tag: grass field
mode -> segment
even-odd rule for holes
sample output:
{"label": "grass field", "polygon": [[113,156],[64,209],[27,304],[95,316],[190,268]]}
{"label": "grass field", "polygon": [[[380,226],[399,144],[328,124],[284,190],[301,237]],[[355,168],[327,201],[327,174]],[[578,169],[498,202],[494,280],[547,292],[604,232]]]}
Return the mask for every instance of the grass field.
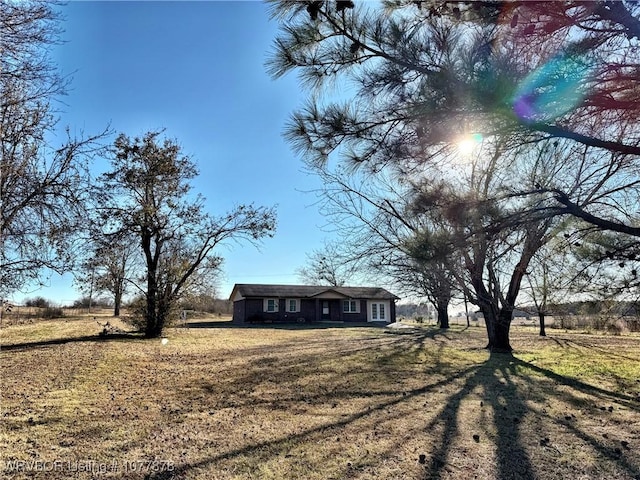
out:
{"label": "grass field", "polygon": [[1,478],[245,479],[640,479],[640,336],[606,336],[550,331],[547,338],[539,338],[531,328],[512,331],[513,356],[491,355],[484,350],[484,329],[456,327],[444,333],[430,326],[412,334],[388,334],[383,328],[233,327],[226,321],[167,330],[168,342],[142,339],[133,335],[98,339],[99,326],[90,317],[14,325],[1,329],[1,407],[0,470]]}

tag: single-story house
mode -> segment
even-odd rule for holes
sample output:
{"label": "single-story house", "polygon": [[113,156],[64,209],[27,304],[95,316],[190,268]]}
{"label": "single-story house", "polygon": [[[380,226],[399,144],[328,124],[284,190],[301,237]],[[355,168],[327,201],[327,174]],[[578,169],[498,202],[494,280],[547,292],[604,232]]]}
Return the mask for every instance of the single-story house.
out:
{"label": "single-story house", "polygon": [[229,299],[233,302],[233,323],[288,322],[309,322],[324,321],[347,322],[379,322],[392,323],[396,321],[395,301],[400,298],[382,288],[372,287],[347,287],[287,285],[248,284],[235,284]]}

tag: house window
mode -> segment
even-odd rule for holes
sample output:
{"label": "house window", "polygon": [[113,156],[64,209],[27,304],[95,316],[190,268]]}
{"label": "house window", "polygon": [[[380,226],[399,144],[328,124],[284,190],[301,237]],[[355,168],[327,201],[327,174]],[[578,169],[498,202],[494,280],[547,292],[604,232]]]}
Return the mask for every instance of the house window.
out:
{"label": "house window", "polygon": [[299,312],[300,310],[300,303],[298,299],[287,299],[286,302],[286,311],[289,312]]}
{"label": "house window", "polygon": [[346,313],[359,313],[359,302],[355,300],[344,300],[343,303],[343,312]]}
{"label": "house window", "polygon": [[278,306],[278,299],[265,299],[264,302],[264,311],[266,312],[270,312],[274,313],[279,311]]}

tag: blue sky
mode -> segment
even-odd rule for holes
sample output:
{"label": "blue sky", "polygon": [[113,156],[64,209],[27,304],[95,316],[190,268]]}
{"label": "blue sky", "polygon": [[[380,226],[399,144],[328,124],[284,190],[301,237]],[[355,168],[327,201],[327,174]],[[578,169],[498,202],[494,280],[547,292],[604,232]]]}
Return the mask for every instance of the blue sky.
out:
{"label": "blue sky", "polygon": [[[274,80],[267,75],[264,65],[277,31],[277,23],[269,19],[267,5],[258,1],[204,2],[115,2],[71,2],[63,7],[63,43],[52,51],[53,58],[63,73],[73,77],[69,92],[61,106],[61,126],[69,126],[72,132],[96,133],[109,124],[114,131],[136,136],[153,129],[166,128],[166,135],[175,138],[198,165],[201,173],[193,188],[207,197],[208,210],[214,214],[224,212],[235,204],[253,202],[259,205],[278,205],[278,227],[275,237],[266,240],[259,251],[247,244],[223,246],[218,253],[225,257],[225,277],[220,284],[220,295],[226,297],[235,283],[296,283],[295,269],[306,262],[305,254],[321,246],[328,234],[322,228],[327,224],[314,205],[315,195],[306,192],[320,186],[317,179],[304,173],[302,164],[281,136],[289,115],[306,97],[294,75]],[[26,293],[27,298],[39,295],[61,304],[71,303],[80,296],[72,287],[70,276],[54,277],[49,282],[50,286],[39,291]],[[96,160],[95,171],[108,168],[107,161]]]}

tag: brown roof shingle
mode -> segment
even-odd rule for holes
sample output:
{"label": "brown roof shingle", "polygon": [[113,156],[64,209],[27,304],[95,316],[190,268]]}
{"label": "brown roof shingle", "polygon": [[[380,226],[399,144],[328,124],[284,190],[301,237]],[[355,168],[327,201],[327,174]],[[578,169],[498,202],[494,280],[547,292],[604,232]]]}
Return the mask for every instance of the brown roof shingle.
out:
{"label": "brown roof shingle", "polygon": [[323,286],[289,285],[253,284],[236,284],[232,290],[231,299],[233,300],[237,293],[244,297],[268,297],[291,298],[311,298],[327,292],[334,292],[346,298],[363,299],[396,299],[400,298],[382,288],[376,287],[339,287]]}

